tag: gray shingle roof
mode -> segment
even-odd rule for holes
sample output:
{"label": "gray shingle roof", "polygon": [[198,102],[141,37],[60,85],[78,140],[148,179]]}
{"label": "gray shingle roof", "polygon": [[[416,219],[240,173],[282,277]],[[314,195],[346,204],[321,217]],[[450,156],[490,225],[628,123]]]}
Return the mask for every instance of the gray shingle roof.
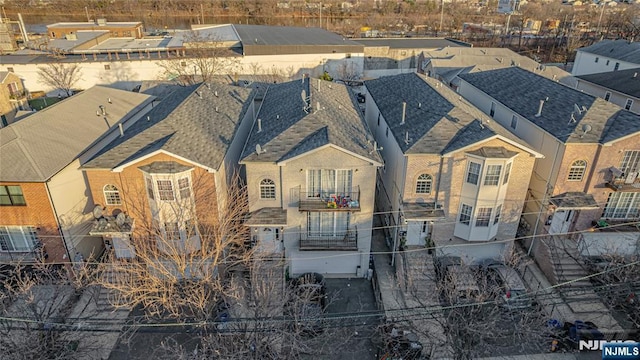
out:
{"label": "gray shingle roof", "polygon": [[[632,134],[640,131],[640,116],[624,110],[616,105],[517,67],[508,68],[475,73],[461,74],[460,78],[482,91],[563,142],[582,143],[606,143]],[[548,99],[544,104],[541,116],[536,117],[539,108],[540,100]],[[576,112],[574,104],[581,109],[585,107],[587,111]],[[585,135],[584,129],[590,129]]]}
{"label": "gray shingle roof", "polygon": [[619,39],[621,40],[604,40],[587,47],[577,49],[580,51],[628,62],[640,64],[640,43],[636,42],[628,42],[630,41]]}
{"label": "gray shingle roof", "polygon": [[125,135],[116,139],[85,164],[83,168],[114,168],[159,150],[163,150],[207,167],[218,170],[242,119],[251,103],[252,90],[221,84],[211,83],[186,87],[176,86],[176,90],[140,120],[125,131]]}
{"label": "gray shingle roof", "polygon": [[[381,158],[377,152],[371,152],[371,145],[366,141],[369,130],[364,121],[355,100],[345,85],[313,80],[310,86],[308,78],[303,82],[299,80],[271,85],[268,89],[257,117],[261,120],[262,131],[258,132],[257,125],[254,125],[241,158],[245,162],[280,162],[300,155],[323,146],[331,144],[380,164]],[[304,110],[304,103],[301,96],[303,90],[310,95],[312,107],[307,114]],[[266,152],[258,155],[255,150],[258,143]],[[317,110],[318,103],[322,109]]]}
{"label": "gray shingle roof", "polygon": [[621,70],[617,71],[577,76],[578,78],[601,86],[636,98],[640,98],[640,78],[639,76],[640,68],[635,68],[633,69]]}
{"label": "gray shingle roof", "polygon": [[[112,129],[117,130],[117,123],[124,117],[140,110],[154,98],[152,96],[99,86],[95,86],[12,124],[0,130],[0,181],[39,182],[46,181],[70,163],[97,140]],[[95,116],[100,104],[106,108],[108,125],[103,115]]]}
{"label": "gray shingle roof", "polygon": [[[365,86],[380,110],[391,131],[404,154],[445,154],[493,137],[499,135],[516,142],[529,149],[532,148],[511,134],[494,121],[488,121],[487,117],[478,110],[457,96],[454,92],[439,82],[431,78],[425,78],[413,73],[384,77],[374,80],[366,81]],[[403,101],[407,103],[404,124],[402,124],[402,105]],[[409,142],[405,141],[408,132]]]}
{"label": "gray shingle roof", "polygon": [[247,45],[341,45],[362,46],[362,45],[337,34],[323,29],[311,27],[270,26],[262,25],[240,25],[234,24],[233,26],[237,32],[244,46]]}

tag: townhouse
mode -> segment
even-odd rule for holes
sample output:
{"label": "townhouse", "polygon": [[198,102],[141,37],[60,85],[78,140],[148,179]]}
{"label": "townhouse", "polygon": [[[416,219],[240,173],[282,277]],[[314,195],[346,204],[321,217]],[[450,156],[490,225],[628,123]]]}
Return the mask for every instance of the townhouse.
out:
{"label": "townhouse", "polygon": [[112,139],[114,135],[112,130],[127,129],[147,111],[151,108],[155,97],[103,87],[93,87],[23,119],[0,129],[0,258],[35,262],[44,249],[50,262],[73,258],[78,251],[86,258],[100,253],[102,248],[101,239],[88,236],[88,230],[94,221],[91,212],[94,203],[86,190],[86,179],[80,169],[79,156],[90,156]]}
{"label": "townhouse", "polygon": [[404,74],[367,81],[366,119],[373,132],[385,164],[379,172],[379,190],[377,194],[380,210],[385,216],[385,223],[391,230],[389,243],[396,250],[398,246],[405,249],[417,246],[435,247],[437,256],[452,255],[462,257],[469,264],[486,259],[501,259],[510,247],[515,236],[526,195],[528,182],[536,159],[542,157],[531,146],[513,135],[498,123],[490,119],[437,80],[417,74]]}
{"label": "townhouse", "polygon": [[640,43],[622,39],[617,40],[603,40],[592,45],[583,48],[577,49],[576,57],[571,71],[572,75],[576,76],[597,73],[608,72],[640,67]]}
{"label": "townhouse", "polygon": [[202,231],[215,227],[227,206],[234,206],[227,197],[229,188],[235,185],[239,156],[252,123],[254,111],[253,90],[220,84],[205,83],[186,87],[176,86],[162,88],[158,93],[165,93],[163,100],[132,127],[123,131],[111,142],[94,155],[81,158],[82,168],[85,174],[91,196],[97,206],[95,222],[89,234],[102,237],[108,250],[114,252],[116,258],[134,258],[138,247],[148,245],[147,240],[153,240],[164,253],[175,251],[191,253],[207,250],[212,241],[206,243]]}
{"label": "townhouse", "polygon": [[640,113],[640,78],[637,76],[640,71],[640,64],[637,67],[625,70],[576,76],[576,89],[604,99],[634,113]]}
{"label": "townhouse", "polygon": [[564,234],[589,229],[602,219],[609,224],[633,222],[639,220],[640,210],[640,116],[604,100],[568,87],[523,69],[512,67],[504,69],[461,75],[462,80],[458,92],[494,120],[531,145],[546,157],[537,161],[529,184],[527,204],[524,217],[532,233]]}
{"label": "townhouse", "polygon": [[269,86],[241,157],[246,173],[250,214],[245,224],[251,229],[252,240],[266,255],[285,258],[289,274],[293,276],[308,272],[315,272],[337,277],[366,276],[369,265],[377,167],[382,165],[378,151],[353,97],[346,86],[303,77],[303,79]]}
{"label": "townhouse", "polygon": [[4,127],[11,123],[15,120],[18,111],[30,110],[27,98],[28,93],[27,93],[19,76],[14,73],[6,71],[0,71],[0,127]]}

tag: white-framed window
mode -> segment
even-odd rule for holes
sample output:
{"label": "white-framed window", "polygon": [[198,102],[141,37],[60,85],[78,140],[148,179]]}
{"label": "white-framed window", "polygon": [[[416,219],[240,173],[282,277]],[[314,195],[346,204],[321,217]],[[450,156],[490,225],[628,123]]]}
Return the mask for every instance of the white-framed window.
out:
{"label": "white-framed window", "polygon": [[273,180],[269,179],[262,179],[259,186],[260,190],[260,199],[275,199],[276,197],[276,188],[275,183]]}
{"label": "white-framed window", "polygon": [[623,158],[620,164],[620,169],[626,177],[630,173],[640,171],[640,150],[628,150],[624,152]]}
{"label": "white-framed window", "polygon": [[307,173],[307,197],[326,197],[332,194],[349,196],[351,192],[352,184],[352,170],[338,169],[310,169]]}
{"label": "white-framed window", "polygon": [[510,126],[512,129],[516,129],[517,125],[517,120],[518,120],[516,115],[512,115],[512,117],[511,121]]}
{"label": "white-framed window", "polygon": [[503,205],[498,205],[496,208],[495,214],[494,216],[494,220],[493,224],[495,225],[496,224],[500,221],[502,206]]}
{"label": "white-framed window", "polygon": [[467,175],[466,182],[473,184],[477,186],[480,173],[481,166],[479,163],[471,162],[469,164]]}
{"label": "white-framed window", "polygon": [[510,176],[511,166],[512,168],[512,163],[507,163],[505,167],[505,171],[502,184],[507,184]]}
{"label": "white-framed window", "polygon": [[188,177],[186,177],[178,179],[178,187],[181,200],[182,199],[187,199],[191,197],[191,191],[190,182]]}
{"label": "white-framed window", "polygon": [[586,169],[587,164],[586,161],[582,160],[575,160],[571,165],[568,175],[567,180],[572,181],[580,181],[583,179]]}
{"label": "white-framed window", "polygon": [[37,236],[35,228],[30,226],[0,226],[0,250],[10,252],[29,252],[35,249],[39,242]]}
{"label": "white-framed window", "polygon": [[459,222],[463,224],[468,225],[470,224],[471,215],[473,210],[473,207],[465,204],[462,204],[460,213],[459,218]]}
{"label": "white-framed window", "polygon": [[122,204],[120,194],[118,189],[115,185],[109,184],[108,184],[103,187],[103,192],[105,200],[106,205],[120,205]]}
{"label": "white-framed window", "polygon": [[479,208],[478,207],[476,218],[475,226],[478,227],[488,227],[490,222],[492,210],[492,208],[483,207]]}
{"label": "white-framed window", "polygon": [[607,91],[605,93],[604,99],[605,101],[609,101],[611,97],[611,92]]}
{"label": "white-framed window", "polygon": [[603,213],[603,218],[614,219],[635,219],[640,217],[640,192],[611,192]]}
{"label": "white-framed window", "polygon": [[487,168],[484,181],[484,185],[487,186],[497,186],[499,183],[502,167],[502,165],[488,165]]}
{"label": "white-framed window", "polygon": [[309,212],[307,216],[307,234],[312,237],[340,237],[345,235],[348,231],[350,220],[350,214],[347,212]]}
{"label": "white-framed window", "polygon": [[178,222],[165,222],[164,227],[165,232],[166,240],[180,240],[180,230]]}
{"label": "white-framed window", "polygon": [[175,196],[173,188],[173,184],[171,180],[156,180],[158,192],[159,199],[165,201],[173,201],[175,200]]}
{"label": "white-framed window", "polygon": [[625,110],[630,110],[633,104],[633,100],[631,99],[627,99],[625,105]]}
{"label": "white-framed window", "polygon": [[427,174],[422,174],[417,178],[416,185],[416,193],[421,194],[431,194],[432,188],[433,179],[431,175]]}
{"label": "white-framed window", "polygon": [[153,200],[155,199],[153,182],[152,179],[147,177],[148,178],[145,178],[147,194],[150,199]]}

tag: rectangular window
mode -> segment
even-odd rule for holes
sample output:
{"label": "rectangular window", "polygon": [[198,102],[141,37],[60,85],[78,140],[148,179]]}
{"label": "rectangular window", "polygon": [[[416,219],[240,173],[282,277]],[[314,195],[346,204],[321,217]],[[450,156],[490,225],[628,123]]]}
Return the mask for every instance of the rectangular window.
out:
{"label": "rectangular window", "polygon": [[14,73],[12,72],[14,72],[14,68],[12,67],[7,67],[7,71],[10,72]]}
{"label": "rectangular window", "polygon": [[104,66],[104,70],[111,70],[110,65],[109,64],[105,64]]}
{"label": "rectangular window", "polygon": [[633,100],[631,99],[627,99],[625,105],[625,110],[630,110],[633,104]]}
{"label": "rectangular window", "polygon": [[181,199],[187,199],[191,197],[191,191],[190,187],[189,178],[182,178],[178,180],[178,184],[180,196]]}
{"label": "rectangular window", "polygon": [[159,199],[162,200],[167,201],[171,201],[175,200],[175,197],[171,180],[157,180],[158,191]]}
{"label": "rectangular window", "polygon": [[512,129],[516,129],[517,125],[517,117],[514,115],[512,115],[511,123],[510,126]]}
{"label": "rectangular window", "polygon": [[608,66],[610,62],[610,60],[607,60],[606,62],[606,66]]}
{"label": "rectangular window", "polygon": [[194,221],[190,219],[185,221],[185,233],[187,238],[190,238],[197,235],[197,229],[195,221]]}
{"label": "rectangular window", "polygon": [[4,186],[0,186],[0,206],[22,206],[26,205],[26,202],[20,186],[18,185],[8,185]]}
{"label": "rectangular window", "polygon": [[478,163],[470,162],[469,165],[466,182],[469,183],[476,185],[478,184],[478,182],[480,171],[481,166]]}
{"label": "rectangular window", "polygon": [[166,240],[179,240],[180,238],[180,231],[179,226],[177,222],[166,222],[164,228],[165,228],[165,232]]}
{"label": "rectangular window", "polygon": [[611,93],[612,92],[606,91],[604,98],[605,101],[609,101],[611,97]]}
{"label": "rectangular window", "polygon": [[508,163],[505,168],[505,174],[503,180],[503,185],[508,183],[509,178],[510,174],[510,170],[511,170],[512,163]]}
{"label": "rectangular window", "polygon": [[640,192],[614,192],[610,194],[602,217],[612,219],[629,219],[638,218],[640,215]]}
{"label": "rectangular window", "polygon": [[490,112],[490,116],[493,118],[495,114],[496,106],[496,105],[493,101],[491,104]]}
{"label": "rectangular window", "polygon": [[153,200],[155,199],[154,193],[153,182],[150,178],[146,178],[146,187],[147,189],[148,197]]}
{"label": "rectangular window", "polygon": [[466,225],[469,225],[473,208],[473,207],[470,206],[465,204],[462,204],[459,218],[459,222]]}
{"label": "rectangular window", "polygon": [[0,250],[12,252],[29,252],[35,249],[38,244],[38,240],[35,229],[36,228],[28,226],[18,227],[14,227],[0,226]]}
{"label": "rectangular window", "polygon": [[502,205],[498,205],[496,208],[496,210],[494,220],[494,225],[498,223],[500,219],[501,213],[501,211]]}
{"label": "rectangular window", "polygon": [[478,213],[477,213],[475,226],[478,227],[488,227],[491,218],[492,208],[478,208]]}
{"label": "rectangular window", "polygon": [[350,217],[349,213],[321,212],[309,212],[308,214],[307,231],[308,235],[314,237],[338,237],[343,236],[347,233],[350,221]]}
{"label": "rectangular window", "polygon": [[423,221],[422,228],[421,232],[424,233],[428,232],[427,231],[427,221]]}
{"label": "rectangular window", "polygon": [[331,194],[348,196],[351,192],[352,184],[352,170],[316,169],[318,170],[308,170],[307,179],[307,197],[315,197],[328,198]]}
{"label": "rectangular window", "polygon": [[598,63],[599,59],[599,57],[595,57],[595,63]]}
{"label": "rectangular window", "polygon": [[620,164],[620,170],[623,172],[624,176],[628,176],[630,172],[631,173],[640,171],[640,150],[630,150],[624,152],[623,158]]}
{"label": "rectangular window", "polygon": [[497,186],[499,183],[500,176],[502,167],[502,165],[488,165],[485,177],[484,184],[486,186]]}
{"label": "rectangular window", "polygon": [[382,114],[378,113],[377,120],[377,126],[380,126],[380,121],[381,115]]}
{"label": "rectangular window", "polygon": [[389,134],[389,127],[386,128],[385,136],[388,138]]}
{"label": "rectangular window", "polygon": [[619,69],[620,63],[618,62],[616,62],[614,67],[614,71],[620,70]]}

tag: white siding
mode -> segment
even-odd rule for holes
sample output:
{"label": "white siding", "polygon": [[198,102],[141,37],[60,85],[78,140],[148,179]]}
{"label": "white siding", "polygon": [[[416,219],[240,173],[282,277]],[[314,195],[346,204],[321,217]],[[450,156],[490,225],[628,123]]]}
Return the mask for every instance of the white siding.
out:
{"label": "white siding", "polygon": [[[574,76],[605,72],[614,71],[616,62],[620,64],[618,70],[634,68],[640,66],[640,64],[636,64],[602,56],[593,54],[578,50],[576,56],[576,58],[572,70],[572,75]],[[599,60],[596,62],[596,57]]]}

